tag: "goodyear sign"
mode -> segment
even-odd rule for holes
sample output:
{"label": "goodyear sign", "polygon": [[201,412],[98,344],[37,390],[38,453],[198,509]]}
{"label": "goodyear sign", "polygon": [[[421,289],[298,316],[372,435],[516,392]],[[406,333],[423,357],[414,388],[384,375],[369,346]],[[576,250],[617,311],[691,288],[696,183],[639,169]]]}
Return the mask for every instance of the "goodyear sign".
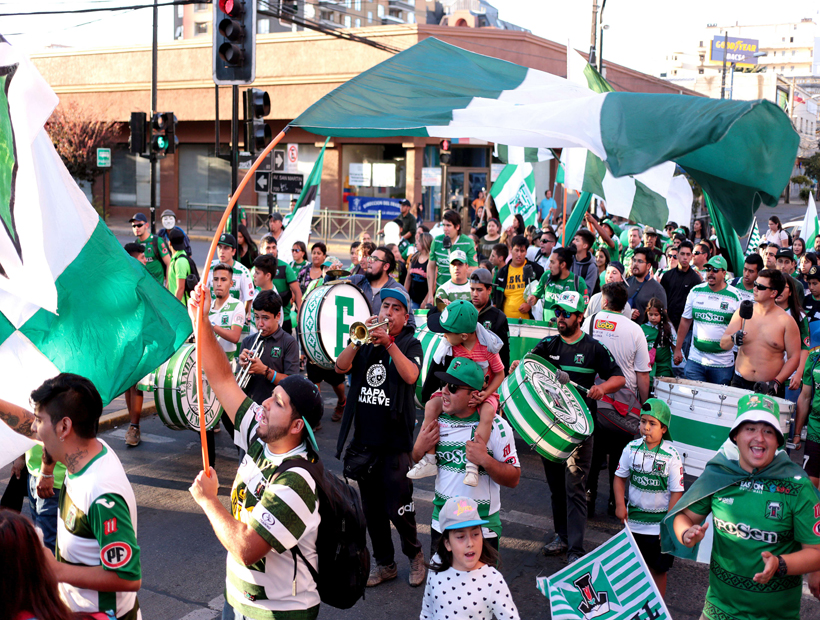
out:
{"label": "goodyear sign", "polygon": [[749,65],[758,65],[758,59],[753,55],[759,51],[759,41],[752,39],[729,37],[725,38],[721,35],[716,35],[713,39],[711,47],[710,60],[714,62],[723,62],[725,53],[727,63],[731,63]]}

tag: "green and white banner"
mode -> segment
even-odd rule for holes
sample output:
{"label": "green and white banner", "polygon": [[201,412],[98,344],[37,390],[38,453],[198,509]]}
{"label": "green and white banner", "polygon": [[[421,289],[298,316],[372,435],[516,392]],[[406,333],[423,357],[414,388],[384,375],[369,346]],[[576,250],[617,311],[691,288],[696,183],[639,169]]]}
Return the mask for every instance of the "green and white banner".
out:
{"label": "green and white banner", "polygon": [[[59,100],[28,59],[0,37],[0,256],[0,397],[28,409],[30,393],[45,380],[62,372],[78,373],[95,383],[105,405],[170,357],[185,341],[193,329],[185,307],[136,260],[127,254],[67,171],[43,126]],[[19,455],[3,450],[0,466]],[[4,434],[11,431],[1,423]]]}
{"label": "green and white banner", "polygon": [[810,252],[814,245],[814,241],[818,234],[820,226],[818,226],[818,215],[816,205],[813,194],[810,192],[806,213],[800,229],[800,235],[805,241],[805,246]]}
{"label": "green and white banner", "polygon": [[310,236],[313,215],[320,200],[320,192],[324,153],[330,138],[327,138],[298,198],[294,211],[284,219],[284,230],[278,245],[279,256],[290,258],[293,244],[296,240],[301,240],[307,244]]}
{"label": "green and white banner", "polygon": [[760,244],[761,238],[756,220],[751,230],[750,238],[748,242],[745,254],[747,256],[757,252]]}
{"label": "green and white banner", "polygon": [[380,138],[388,136],[405,137],[467,138],[530,148],[583,148],[599,158],[614,177],[637,175],[666,162],[677,163],[708,192],[736,230],[747,230],[760,204],[775,205],[792,172],[799,139],[785,113],[770,101],[718,100],[694,96],[614,92],[599,93],[555,75],[477,54],[430,37],[364,72],[330,92],[295,119],[291,125],[324,136]]}
{"label": "green and white banner", "polygon": [[517,165],[507,164],[491,187],[491,194],[499,214],[499,219],[503,231],[511,225],[515,215],[520,213],[524,220],[525,226],[536,225],[537,207],[535,199],[535,177],[532,165],[528,162]]}
{"label": "green and white banner", "polygon": [[626,528],[605,543],[562,570],[548,577],[537,577],[537,588],[549,599],[552,620],[591,620],[599,617],[605,620],[669,620],[671,617],[629,529]]}
{"label": "green and white banner", "polygon": [[496,144],[494,148],[494,156],[501,160],[504,164],[519,164],[528,162],[533,163],[543,161],[547,161],[554,158],[552,150],[547,148],[535,148],[510,146],[503,144]]}

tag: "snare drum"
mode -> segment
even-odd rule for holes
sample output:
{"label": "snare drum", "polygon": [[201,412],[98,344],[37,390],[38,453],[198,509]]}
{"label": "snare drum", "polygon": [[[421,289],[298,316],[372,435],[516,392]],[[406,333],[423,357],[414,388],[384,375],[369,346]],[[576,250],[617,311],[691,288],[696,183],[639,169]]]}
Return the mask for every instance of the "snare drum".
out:
{"label": "snare drum", "polygon": [[[703,472],[705,465],[716,453],[728,438],[729,432],[737,416],[737,403],[740,398],[750,393],[748,390],[703,382],[669,378],[655,378],[655,396],[669,405],[672,417],[670,427],[671,433],[674,438],[673,444],[681,455],[686,473],[697,476]],[[795,408],[795,404],[780,398],[773,398],[779,405],[781,430],[787,438],[790,420]]]}
{"label": "snare drum", "polygon": [[[174,430],[200,430],[197,398],[195,364],[195,344],[183,344],[171,358],[137,384],[138,389],[154,393],[154,400],[159,418],[168,427]],[[207,431],[216,426],[223,411],[205,377],[203,377],[205,421]]]}
{"label": "snare drum", "polygon": [[312,362],[321,367],[330,370],[334,368],[336,360],[349,342],[349,327],[357,321],[364,321],[372,315],[369,301],[363,292],[356,286],[346,281],[335,281],[317,287],[307,294],[303,300],[298,319],[298,329],[302,350]]}
{"label": "snare drum", "polygon": [[583,399],[573,386],[558,384],[555,367],[545,360],[535,355],[527,354],[514,372],[505,379],[499,390],[503,408],[511,425],[531,447],[548,460],[559,463],[565,462],[580,443],[592,434],[593,424],[591,415]]}

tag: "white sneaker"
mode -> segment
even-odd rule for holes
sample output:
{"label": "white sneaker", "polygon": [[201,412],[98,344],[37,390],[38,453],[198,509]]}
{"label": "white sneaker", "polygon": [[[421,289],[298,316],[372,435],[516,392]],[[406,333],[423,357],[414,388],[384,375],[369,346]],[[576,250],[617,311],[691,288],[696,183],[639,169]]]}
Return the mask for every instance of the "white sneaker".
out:
{"label": "white sneaker", "polygon": [[463,480],[463,484],[473,487],[477,487],[479,478],[477,465],[468,461],[466,464],[466,472],[465,476]]}
{"label": "white sneaker", "polygon": [[437,471],[436,458],[434,454],[425,454],[420,461],[413,466],[407,473],[407,477],[411,479],[420,479],[437,475]]}

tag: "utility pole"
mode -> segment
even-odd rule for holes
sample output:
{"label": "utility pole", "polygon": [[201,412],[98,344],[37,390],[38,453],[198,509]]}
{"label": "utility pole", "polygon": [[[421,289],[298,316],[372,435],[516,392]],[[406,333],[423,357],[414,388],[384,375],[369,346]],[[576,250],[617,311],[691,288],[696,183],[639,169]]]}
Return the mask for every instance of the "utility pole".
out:
{"label": "utility pole", "polygon": [[[157,80],[158,40],[158,0],[154,0],[153,7],[153,31],[152,54],[152,73],[151,96],[151,119],[157,111]],[[150,163],[150,225],[152,234],[156,234],[155,214],[157,203],[156,191],[157,171],[157,157],[152,148],[149,159]]]}
{"label": "utility pole", "polygon": [[727,63],[728,37],[728,30],[724,34],[724,41],[723,60],[722,69],[721,92],[720,99],[725,99],[725,89],[726,73]]}
{"label": "utility pole", "polygon": [[597,0],[593,0],[592,7],[592,15],[591,36],[590,49],[588,63],[594,67],[597,65],[596,56],[597,35],[598,19],[598,5]]}
{"label": "utility pole", "polygon": [[[238,111],[239,105],[238,103],[239,93],[237,85],[232,85],[232,107],[231,130],[231,195],[235,194],[238,184],[238,168],[239,158],[238,135]],[[238,200],[231,213],[232,223],[231,229],[235,238],[237,238],[239,219],[239,202]]]}

